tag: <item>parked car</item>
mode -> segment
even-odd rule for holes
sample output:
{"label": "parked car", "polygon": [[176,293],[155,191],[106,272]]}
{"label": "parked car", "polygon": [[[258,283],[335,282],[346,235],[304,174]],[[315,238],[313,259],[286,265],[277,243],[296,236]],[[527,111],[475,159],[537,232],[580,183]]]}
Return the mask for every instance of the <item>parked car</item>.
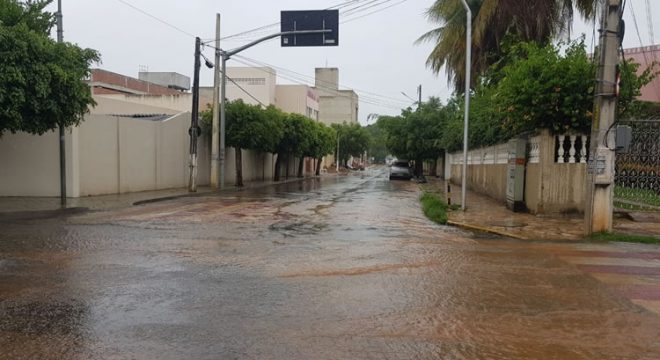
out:
{"label": "parked car", "polygon": [[389,177],[390,180],[398,179],[402,179],[409,180],[413,177],[412,173],[412,169],[408,161],[404,160],[398,160],[393,162],[390,168]]}

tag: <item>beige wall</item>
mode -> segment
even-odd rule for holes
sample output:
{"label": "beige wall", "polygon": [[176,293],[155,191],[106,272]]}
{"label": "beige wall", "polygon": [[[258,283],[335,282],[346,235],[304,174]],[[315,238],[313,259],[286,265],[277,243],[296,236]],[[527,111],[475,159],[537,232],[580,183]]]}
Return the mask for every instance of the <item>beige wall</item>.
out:
{"label": "beige wall", "polygon": [[[55,130],[39,136],[22,133],[13,134],[9,133],[3,135],[0,139],[0,196],[56,196],[60,195],[59,146],[59,133]],[[77,194],[77,181],[74,176],[77,171],[77,165],[72,158],[67,158],[66,169],[67,189],[70,194]],[[66,153],[70,155],[79,144],[72,139],[77,138],[77,129],[66,131]]]}
{"label": "beige wall", "polygon": [[[261,102],[266,105],[276,105],[276,72],[272,68],[266,67],[227,67],[227,75],[235,81],[244,89],[251,94]],[[229,100],[242,99],[246,103],[257,105],[259,102],[252,98],[231,81],[227,80],[226,87],[226,95]],[[254,83],[254,81],[260,82],[263,78],[263,84],[259,83]]]}
{"label": "beige wall", "polygon": [[[97,98],[106,98],[120,101],[124,104],[128,102],[136,104],[156,107],[176,112],[189,112],[192,108],[192,94],[188,93],[183,93],[179,95],[144,95],[122,94],[100,95],[94,96]],[[200,111],[204,110],[205,108],[201,106]],[[120,106],[125,109],[125,104]],[[99,108],[98,112],[102,110]]]}
{"label": "beige wall", "polygon": [[319,120],[328,125],[336,123],[357,123],[358,109],[358,99],[356,94],[351,91],[339,91],[336,96],[320,96],[319,103]]}
{"label": "beige wall", "polygon": [[[535,214],[575,212],[584,212],[585,185],[586,179],[586,164],[576,163],[555,163],[555,137],[546,132],[529,140],[530,144],[534,141],[539,147],[538,159],[527,162],[526,167],[524,201],[530,212]],[[468,184],[469,188],[506,203],[507,164],[503,163],[503,148],[495,147],[472,150],[468,162]],[[462,160],[462,152],[455,152],[447,156],[448,160],[446,166],[450,173],[451,181],[457,184],[461,184]]]}
{"label": "beige wall", "polygon": [[301,114],[315,120],[319,120],[319,98],[316,90],[306,85],[277,85],[276,90],[276,106],[286,112]]}

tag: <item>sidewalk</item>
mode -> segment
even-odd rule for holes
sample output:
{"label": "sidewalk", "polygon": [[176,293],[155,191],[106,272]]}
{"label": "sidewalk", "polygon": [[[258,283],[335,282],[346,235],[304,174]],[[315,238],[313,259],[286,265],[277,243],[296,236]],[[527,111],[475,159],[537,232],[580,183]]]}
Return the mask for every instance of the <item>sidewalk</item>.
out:
{"label": "sidewalk", "polygon": [[[216,191],[207,186],[202,187],[198,187],[196,193],[192,193],[188,192],[187,188],[183,188],[105,195],[91,196],[75,198],[68,198],[66,208],[69,209],[79,208],[93,210],[103,210],[119,208],[146,203],[176,198],[180,197],[209,195],[219,191]],[[60,201],[60,197],[0,197],[0,213],[32,212],[61,211]],[[228,185],[222,192],[232,192],[255,188],[292,182],[315,178],[315,177],[296,178],[294,177],[277,182],[271,181],[258,181],[246,182],[244,187],[238,188],[232,185]]]}
{"label": "sidewalk", "polygon": [[[578,214],[566,215],[535,215],[527,213],[515,213],[507,209],[504,203],[469,190],[466,199],[467,211],[456,210],[449,213],[448,224],[474,230],[486,232],[523,240],[554,240],[577,241],[584,239],[584,223],[583,216]],[[655,214],[643,218],[644,222],[634,221],[625,218],[615,217],[614,231],[629,234],[652,236],[660,236],[660,214]],[[429,178],[428,187],[443,194],[445,193],[445,181]],[[460,204],[461,195],[460,186],[452,185],[452,204]]]}

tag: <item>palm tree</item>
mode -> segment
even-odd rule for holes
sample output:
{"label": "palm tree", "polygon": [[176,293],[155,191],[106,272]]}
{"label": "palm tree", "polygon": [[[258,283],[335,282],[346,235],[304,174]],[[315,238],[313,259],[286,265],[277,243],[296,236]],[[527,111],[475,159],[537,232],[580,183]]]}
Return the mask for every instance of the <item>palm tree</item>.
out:
{"label": "palm tree", "polygon": [[[543,43],[569,33],[576,8],[584,18],[590,19],[597,11],[600,0],[467,0],[473,17],[472,70],[477,74],[481,74],[500,58],[501,52],[501,43],[506,34],[513,34],[523,41],[534,41]],[[437,0],[427,11],[427,16],[432,22],[439,23],[439,27],[431,30],[420,37],[416,42],[436,42],[435,46],[427,59],[427,65],[437,74],[445,66],[449,81],[453,83],[456,90],[461,89],[464,82],[465,62],[465,32],[466,14],[461,0]]]}

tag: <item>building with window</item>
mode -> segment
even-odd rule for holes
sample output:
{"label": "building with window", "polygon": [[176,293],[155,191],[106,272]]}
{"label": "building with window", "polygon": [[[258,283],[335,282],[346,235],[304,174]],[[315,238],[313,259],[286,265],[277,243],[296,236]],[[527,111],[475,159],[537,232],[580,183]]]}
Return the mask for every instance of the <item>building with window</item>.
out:
{"label": "building with window", "polygon": [[336,123],[358,123],[359,100],[358,95],[352,90],[339,90],[339,68],[315,68],[315,89],[319,96],[319,120],[328,125]]}

